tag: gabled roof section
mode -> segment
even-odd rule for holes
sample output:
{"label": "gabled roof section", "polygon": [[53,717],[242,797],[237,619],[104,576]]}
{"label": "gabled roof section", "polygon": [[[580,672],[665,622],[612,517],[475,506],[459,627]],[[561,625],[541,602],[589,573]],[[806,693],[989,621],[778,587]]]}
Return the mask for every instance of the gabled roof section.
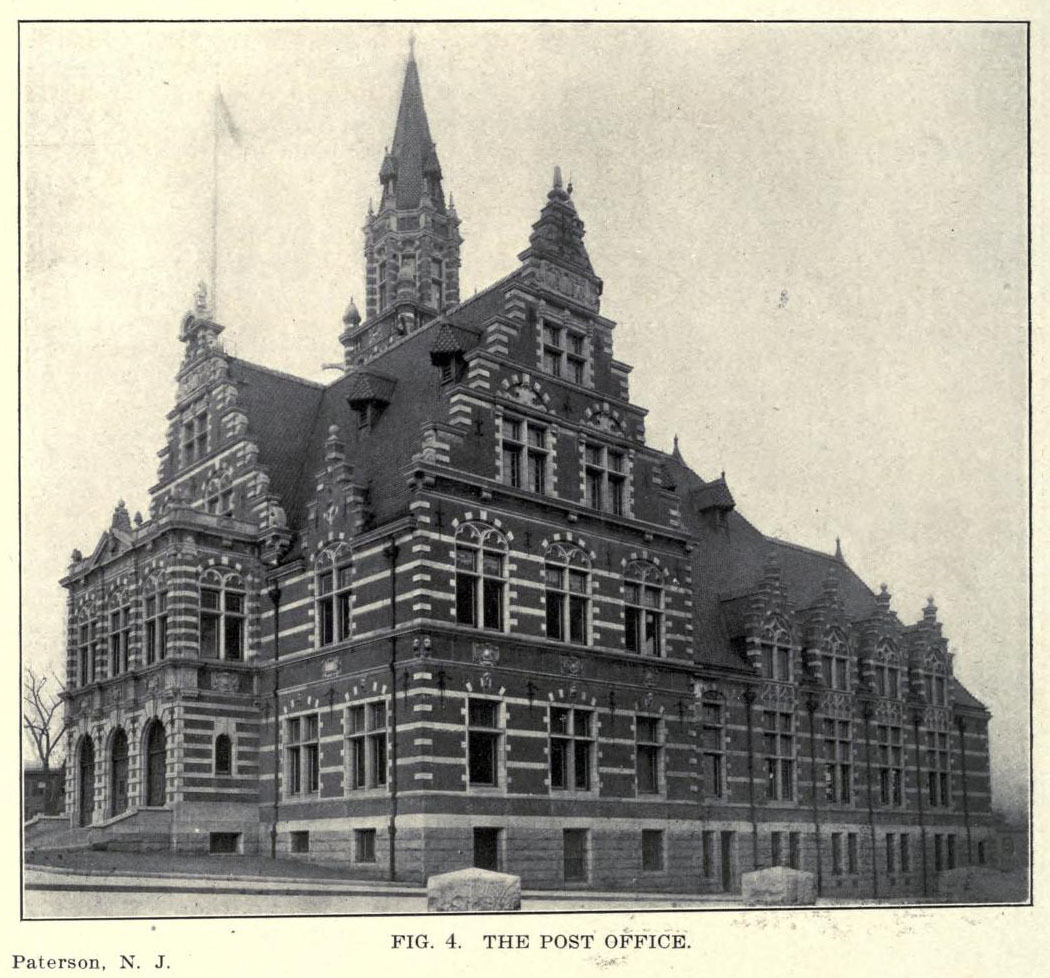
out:
{"label": "gabled roof section", "polygon": [[391,402],[397,383],[397,379],[368,368],[355,370],[349,374],[349,381],[347,386],[346,399],[352,405],[374,402],[385,405]]}
{"label": "gabled roof section", "polygon": [[437,332],[430,350],[430,358],[432,363],[436,365],[448,362],[454,356],[464,354],[478,344],[482,332],[479,328],[457,325],[450,322],[442,322],[437,328]]}
{"label": "gabled roof section", "polygon": [[553,185],[547,196],[547,201],[541,211],[540,218],[533,226],[528,248],[517,257],[523,262],[530,258],[546,258],[597,279],[583,240],[585,232],[584,223],[577,213],[569,192],[563,187],[560,168],[555,167]]}

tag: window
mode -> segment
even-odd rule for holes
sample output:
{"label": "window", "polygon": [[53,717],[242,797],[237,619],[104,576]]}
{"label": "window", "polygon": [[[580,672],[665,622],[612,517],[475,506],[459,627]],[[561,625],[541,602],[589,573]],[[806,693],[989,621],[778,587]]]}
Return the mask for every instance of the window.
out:
{"label": "window", "polygon": [[245,591],[241,579],[234,574],[223,578],[213,570],[202,575],[200,591],[200,656],[204,658],[241,661],[244,657]]}
{"label": "window", "polygon": [[166,592],[158,587],[156,581],[151,579],[147,584],[144,602],[144,616],[145,660],[147,666],[166,658],[167,642]]}
{"label": "window", "polygon": [[455,550],[456,570],[456,621],[467,626],[502,631],[504,622],[505,565],[507,545],[503,537],[495,530],[472,524],[466,524],[458,530]]}
{"label": "window", "polygon": [[943,732],[926,731],[926,767],[928,804],[933,808],[947,808],[950,804],[949,751],[949,741],[948,734]]}
{"label": "window", "polygon": [[625,515],[625,491],[626,479],[625,456],[623,452],[609,447],[588,442],[585,446],[585,504],[596,510],[609,512],[615,515]]}
{"label": "window", "polygon": [[656,566],[639,562],[628,565],[624,587],[625,615],[625,647],[628,652],[657,656],[662,655],[663,597],[663,576]]}
{"label": "window", "polygon": [[778,635],[768,643],[762,645],[762,675],[768,679],[783,682],[792,682],[792,652],[786,636]]}
{"label": "window", "polygon": [[387,307],[387,263],[385,259],[378,262],[377,277],[377,311],[381,312]]}
{"label": "window", "polygon": [[554,545],[547,551],[545,569],[546,635],[550,639],[578,644],[588,644],[589,594],[589,575],[590,561],[580,549]]}
{"label": "window", "polygon": [[948,870],[956,868],[956,836],[953,834],[948,834],[946,838],[947,842],[947,866]]}
{"label": "window", "polygon": [[902,873],[908,873],[911,871],[910,848],[909,837],[902,833],[899,838],[900,869]]}
{"label": "window", "polygon": [[702,790],[706,796],[720,798],[724,796],[724,721],[723,706],[718,703],[703,702],[702,707],[701,745],[702,757]]}
{"label": "window", "polygon": [[285,794],[290,795],[315,793],[319,791],[319,714],[309,714],[304,716],[288,719],[286,723],[287,746],[286,751]]}
{"label": "window", "polygon": [[660,719],[655,717],[640,716],[636,717],[636,773],[638,794],[659,794],[661,790],[661,769]]}
{"label": "window", "polygon": [[188,465],[204,457],[208,452],[208,419],[206,399],[202,398],[192,404],[183,412],[181,434],[181,453],[183,466]]}
{"label": "window", "polygon": [[354,841],[355,862],[362,863],[376,863],[376,829],[355,829],[353,833]]}
{"label": "window", "polygon": [[900,692],[900,669],[894,664],[879,662],[874,668],[875,690],[879,696],[895,700],[899,698]]}
{"label": "window", "polygon": [[784,850],[783,837],[785,833],[778,831],[772,831],[770,835],[771,861],[771,866],[777,866],[786,865],[786,855]]}
{"label": "window", "polygon": [[125,604],[120,608],[110,614],[110,633],[109,637],[110,649],[109,674],[115,676],[127,671],[129,667],[129,651],[131,631],[131,623],[130,619],[131,611],[130,604]]}
{"label": "window", "polygon": [[987,865],[987,846],[986,841],[982,840],[977,843],[977,860],[979,865]]}
{"label": "window", "polygon": [[468,724],[468,763],[469,781],[470,785],[493,786],[499,785],[499,750],[500,744],[499,703],[495,701],[470,698],[468,702],[467,720]]}
{"label": "window", "polygon": [[835,832],[831,834],[832,854],[832,873],[835,875],[843,875],[843,857],[842,832]]}
{"label": "window", "polygon": [[595,756],[594,745],[593,713],[589,710],[551,706],[550,711],[550,785],[552,790],[591,790],[593,761]]}
{"label": "window", "polygon": [[232,749],[231,738],[225,734],[221,734],[216,737],[214,748],[214,773],[217,775],[230,775],[232,771]]}
{"label": "window", "polygon": [[322,647],[349,639],[352,629],[352,593],[351,589],[352,569],[349,553],[345,551],[337,553],[327,551],[318,558],[316,569],[316,624],[318,645]]}
{"label": "window", "polygon": [[433,308],[439,310],[443,307],[444,301],[444,285],[443,264],[440,258],[430,258],[430,303]]}
{"label": "window", "polygon": [[877,774],[880,806],[889,807],[898,807],[902,805],[903,797],[903,761],[902,730],[899,726],[876,725]]}
{"label": "window", "polygon": [[800,869],[800,832],[793,831],[788,833],[789,841],[788,864],[792,869]]}
{"label": "window", "polygon": [[547,467],[547,430],[545,426],[512,417],[505,417],[502,424],[502,448],[503,482],[511,487],[524,489],[543,495],[546,491]]}
{"label": "window", "polygon": [[944,836],[939,833],[934,835],[934,846],[935,854],[934,865],[935,871],[939,872],[945,869]]}
{"label": "window", "polygon": [[543,370],[556,377],[563,377],[579,385],[584,384],[586,359],[584,334],[563,327],[557,324],[545,322],[542,328],[543,352]]}
{"label": "window", "polygon": [[79,685],[84,686],[101,678],[101,649],[102,645],[99,635],[99,623],[96,618],[79,625],[77,633],[77,651],[79,679]]}
{"label": "window", "polygon": [[925,673],[924,682],[927,700],[931,706],[948,706],[947,681],[945,676],[941,673]]}
{"label": "window", "polygon": [[563,829],[563,877],[566,882],[577,881],[586,881],[588,877],[588,866],[589,834],[587,829]]}
{"label": "window", "polygon": [[822,659],[824,676],[824,681],[829,688],[837,690],[849,690],[849,672],[848,668],[849,662],[845,647],[837,643],[833,650],[823,655]]}
{"label": "window", "polygon": [[710,878],[714,876],[714,865],[715,835],[714,831],[707,830],[703,830],[701,838],[701,849],[702,875],[706,878]]}
{"label": "window", "polygon": [[387,709],[385,701],[377,701],[371,703],[351,706],[348,711],[348,739],[349,787],[353,790],[385,786],[387,782]]}
{"label": "window", "polygon": [[642,871],[662,871],[664,867],[664,832],[660,830],[642,830],[641,836],[642,850]]}
{"label": "window", "polygon": [[305,853],[309,852],[309,831],[294,831],[290,832],[290,851],[293,853]]}
{"label": "window", "polygon": [[824,719],[823,724],[825,775],[825,797],[829,803],[852,804],[851,762],[852,756],[851,725],[849,721]]}
{"label": "window", "polygon": [[847,834],[847,870],[850,875],[854,875],[859,872],[858,853],[858,837],[856,833],[852,832]]}
{"label": "window", "polygon": [[779,801],[794,800],[794,755],[793,714],[786,712],[764,711],[763,716],[763,740],[765,760],[767,799]]}
{"label": "window", "polygon": [[892,875],[896,872],[897,865],[896,850],[896,838],[894,833],[887,833],[885,836],[885,865],[887,874]]}
{"label": "window", "polygon": [[230,485],[230,475],[224,472],[220,478],[214,478],[210,480],[205,488],[205,511],[210,514],[217,515],[232,515],[233,509],[233,491]]}

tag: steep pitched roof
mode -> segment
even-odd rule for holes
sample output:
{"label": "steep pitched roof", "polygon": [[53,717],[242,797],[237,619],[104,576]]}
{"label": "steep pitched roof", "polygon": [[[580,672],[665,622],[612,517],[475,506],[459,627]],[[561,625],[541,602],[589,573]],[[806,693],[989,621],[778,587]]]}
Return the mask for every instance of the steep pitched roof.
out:
{"label": "steep pitched roof", "polygon": [[[419,206],[422,196],[424,172],[430,173],[435,180],[440,181],[441,173],[424,106],[418,70],[415,60],[412,55],[407,63],[391,152],[393,171],[396,175],[396,206],[400,209],[413,209]],[[441,213],[445,211],[443,196],[440,190],[432,196],[433,203]]]}
{"label": "steep pitched roof", "polygon": [[307,436],[313,427],[321,402],[323,387],[313,382],[268,369],[231,356],[229,376],[238,386],[238,401],[248,416],[249,435],[259,448],[259,462],[269,470],[271,488],[279,497],[292,527],[300,526],[303,489],[301,475],[307,443]]}

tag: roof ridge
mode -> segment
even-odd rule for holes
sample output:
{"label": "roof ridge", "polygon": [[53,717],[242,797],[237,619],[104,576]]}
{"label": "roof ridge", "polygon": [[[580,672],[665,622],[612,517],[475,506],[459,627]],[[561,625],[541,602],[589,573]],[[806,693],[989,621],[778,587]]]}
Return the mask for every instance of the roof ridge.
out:
{"label": "roof ridge", "polygon": [[297,382],[320,390],[324,390],[326,386],[322,383],[297,376],[287,372],[278,370],[255,363],[236,356],[230,356],[229,359],[245,366],[280,378]]}
{"label": "roof ridge", "polygon": [[769,535],[763,534],[764,539],[772,543],[802,552],[825,558],[840,563],[845,564],[845,560],[837,558],[834,553],[828,553],[809,547]]}

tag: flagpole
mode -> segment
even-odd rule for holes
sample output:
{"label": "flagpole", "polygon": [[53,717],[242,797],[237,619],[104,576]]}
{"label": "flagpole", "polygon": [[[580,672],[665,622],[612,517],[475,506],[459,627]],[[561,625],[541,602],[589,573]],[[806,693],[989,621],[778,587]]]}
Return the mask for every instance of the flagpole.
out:
{"label": "flagpole", "polygon": [[213,101],[213,144],[211,238],[211,312],[213,320],[217,320],[217,270],[218,258],[217,254],[218,232],[218,177],[219,109],[219,90],[217,86]]}

